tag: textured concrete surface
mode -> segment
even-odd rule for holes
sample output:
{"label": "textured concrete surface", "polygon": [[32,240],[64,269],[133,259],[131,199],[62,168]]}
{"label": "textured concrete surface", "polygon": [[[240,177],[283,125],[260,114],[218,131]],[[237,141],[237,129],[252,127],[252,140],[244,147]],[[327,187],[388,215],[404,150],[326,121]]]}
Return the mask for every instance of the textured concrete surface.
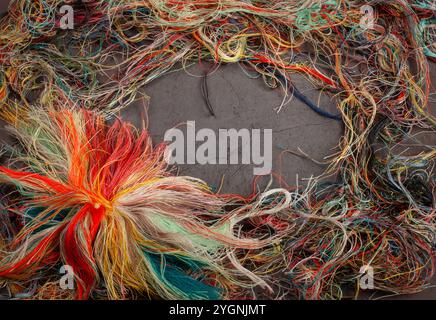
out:
{"label": "textured concrete surface", "polygon": [[[155,143],[162,141],[165,130],[178,125],[181,129],[186,127],[185,122],[195,120],[197,128],[226,129],[256,128],[273,130],[273,171],[282,175],[285,181],[292,185],[297,183],[297,174],[300,184],[305,182],[301,179],[321,174],[326,167],[291,154],[282,154],[285,149],[296,151],[298,147],[315,159],[320,160],[334,152],[342,132],[342,125],[338,122],[320,117],[296,99],[292,99],[278,114],[275,110],[283,100],[283,93],[280,89],[272,90],[266,87],[262,79],[249,79],[238,65],[224,65],[208,78],[210,100],[216,115],[211,117],[201,94],[202,71],[197,65],[189,69],[190,75],[182,71],[173,72],[156,80],[143,90],[151,98],[146,105],[137,102],[122,112],[124,119],[129,120],[139,127],[144,119],[144,106],[148,111],[148,125]],[[181,165],[178,173],[194,176],[205,180],[215,188],[219,187],[223,178],[222,192],[240,193],[246,195],[252,192],[253,177],[252,166],[242,165]],[[318,101],[322,107],[331,112],[335,110],[334,103],[329,97],[321,96],[303,77],[295,75],[293,83],[313,101]],[[436,299],[436,289],[431,289],[419,294],[397,297],[397,299]],[[4,12],[9,1],[0,0],[0,12]],[[436,83],[436,67],[432,64],[432,73],[433,83]],[[426,138],[427,143],[436,143],[434,135]],[[262,178],[259,185],[265,185],[268,179]],[[433,95],[433,110],[435,104]],[[6,139],[2,135],[1,140]]]}
{"label": "textured concrete surface", "polygon": [[[182,71],[169,74],[157,79],[143,90],[151,97],[148,105],[149,129],[155,143],[162,141],[166,130],[175,127],[185,130],[187,121],[195,121],[197,131],[202,128],[211,128],[218,134],[218,129],[273,129],[273,172],[281,175],[289,184],[296,185],[297,174],[300,179],[321,174],[326,167],[288,153],[282,153],[287,149],[296,151],[300,148],[314,159],[322,160],[326,156],[331,154],[338,143],[342,130],[342,125],[338,121],[326,119],[318,115],[296,99],[292,99],[279,113],[275,110],[281,105],[284,95],[281,89],[270,90],[261,79],[249,79],[238,65],[222,65],[208,80],[210,100],[216,115],[210,115],[201,93],[202,76],[197,77]],[[253,165],[178,165],[180,174],[191,175],[205,180],[217,189],[223,179],[222,192],[238,193],[248,195],[252,192],[253,172]],[[321,96],[303,78],[296,75],[296,86],[314,101],[320,100],[320,104],[330,111],[335,112],[334,105],[327,96]],[[123,118],[131,121],[138,126],[142,120],[137,114],[141,107],[138,102],[123,112]],[[189,69],[190,74],[203,75],[199,67],[195,66]],[[269,178],[262,178],[258,184],[263,185],[268,182]]]}

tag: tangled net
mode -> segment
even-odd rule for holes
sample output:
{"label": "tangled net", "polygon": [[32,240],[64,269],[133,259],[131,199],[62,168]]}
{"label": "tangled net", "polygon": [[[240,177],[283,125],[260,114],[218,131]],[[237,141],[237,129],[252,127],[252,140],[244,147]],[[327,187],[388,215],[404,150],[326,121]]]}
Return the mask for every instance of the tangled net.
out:
{"label": "tangled net", "polygon": [[[15,297],[50,298],[128,298],[140,296],[189,299],[212,298],[274,298],[335,299],[358,294],[362,267],[372,267],[375,289],[394,293],[416,293],[428,287],[434,274],[436,222],[434,164],[436,152],[432,145],[418,143],[417,130],[435,133],[435,118],[427,111],[432,99],[429,61],[436,61],[435,32],[435,2],[426,0],[362,1],[319,0],[221,1],[120,0],[104,1],[14,0],[0,23],[0,116],[12,126],[21,146],[4,149],[10,155],[0,171],[1,183],[14,186],[4,190],[1,220],[0,280]],[[177,66],[186,69],[190,64],[207,61],[215,64],[238,63],[249,73],[256,71],[270,87],[282,87],[285,99],[292,95],[321,115],[344,122],[344,131],[339,148],[324,175],[312,180],[307,188],[271,189],[248,198],[236,195],[212,194],[205,183],[190,177],[172,177],[166,170],[163,145],[153,149],[146,133],[139,133],[117,118],[114,124],[104,122],[140,96],[140,88]],[[304,74],[318,90],[337,99],[337,114],[328,113],[305,97],[292,82],[294,73]],[[75,268],[76,290],[72,293],[58,288],[59,267],[66,264]],[[74,30],[62,30],[61,6],[68,4],[74,8]],[[400,153],[397,147],[408,138],[420,147]],[[371,7],[371,17],[361,11]],[[325,178],[334,175],[334,182],[325,182]]]}

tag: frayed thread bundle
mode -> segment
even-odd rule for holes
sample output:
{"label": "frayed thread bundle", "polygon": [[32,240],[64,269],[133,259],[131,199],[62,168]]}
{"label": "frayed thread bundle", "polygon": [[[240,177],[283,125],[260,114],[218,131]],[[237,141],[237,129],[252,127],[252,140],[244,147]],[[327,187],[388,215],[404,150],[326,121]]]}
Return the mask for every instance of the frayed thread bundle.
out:
{"label": "frayed thread bundle", "polygon": [[31,120],[17,126],[14,132],[24,148],[24,153],[15,153],[13,162],[20,168],[0,167],[0,179],[2,183],[13,184],[20,194],[18,213],[24,224],[19,233],[8,243],[0,261],[0,278],[22,281],[46,281],[46,276],[64,264],[71,266],[75,273],[78,299],[89,298],[96,289],[104,290],[108,298],[121,298],[135,294],[154,296],[170,299],[217,299],[226,295],[225,282],[238,283],[238,278],[247,278],[242,267],[228,270],[224,267],[235,248],[255,249],[265,245],[268,241],[236,237],[234,227],[244,216],[223,215],[224,200],[213,194],[203,182],[195,178],[172,176],[166,169],[164,144],[153,148],[146,131],[139,133],[131,125],[118,120],[108,126],[102,117],[88,111],[63,111],[32,113]]}

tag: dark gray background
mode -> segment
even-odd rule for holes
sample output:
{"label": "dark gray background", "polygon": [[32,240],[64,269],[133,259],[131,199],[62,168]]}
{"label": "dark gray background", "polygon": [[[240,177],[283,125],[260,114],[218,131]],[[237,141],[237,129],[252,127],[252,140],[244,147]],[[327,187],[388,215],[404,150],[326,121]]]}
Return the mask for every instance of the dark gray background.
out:
{"label": "dark gray background", "polygon": [[[189,67],[189,72],[198,76],[189,75],[183,71],[175,71],[155,80],[142,91],[151,97],[147,104],[137,102],[122,112],[123,117],[140,127],[144,117],[144,106],[148,111],[148,126],[155,143],[162,141],[165,130],[191,120],[195,120],[197,129],[206,128],[216,129],[221,128],[254,128],[273,129],[273,171],[281,175],[288,184],[293,185],[297,184],[297,174],[299,184],[305,184],[304,178],[320,175],[325,167],[291,154],[281,154],[285,148],[296,152],[298,147],[315,159],[320,160],[336,151],[342,129],[340,123],[320,117],[295,98],[278,113],[274,109],[279,107],[283,98],[283,93],[280,89],[272,90],[266,87],[262,79],[249,79],[238,65],[222,65],[208,80],[210,99],[216,114],[215,118],[210,115],[201,95],[202,70],[197,66]],[[184,165],[179,167],[179,173],[194,176],[205,180],[217,190],[224,175],[224,181],[221,191],[246,195],[252,192],[253,175],[251,166],[239,165],[218,166]],[[319,96],[319,92],[301,76],[293,75],[294,82],[299,89],[314,102],[320,101],[321,106],[331,112],[335,112],[335,103],[326,96]],[[397,297],[397,299],[436,299],[436,287],[419,294]],[[1,0],[0,12],[6,11],[9,0]],[[432,81],[436,83],[436,66],[432,65]],[[427,144],[435,143],[434,135],[425,138]],[[260,184],[264,185],[267,179],[263,178]],[[431,107],[435,109],[434,100]]]}

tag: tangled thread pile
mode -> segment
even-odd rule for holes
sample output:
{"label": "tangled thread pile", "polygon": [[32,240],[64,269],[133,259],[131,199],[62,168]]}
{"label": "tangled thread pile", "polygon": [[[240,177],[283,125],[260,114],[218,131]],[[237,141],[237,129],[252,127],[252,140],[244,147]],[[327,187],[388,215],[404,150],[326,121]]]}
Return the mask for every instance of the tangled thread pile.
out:
{"label": "tangled thread pile", "polygon": [[[0,221],[0,284],[15,298],[127,299],[139,297],[173,299],[337,299],[359,295],[359,278],[363,266],[372,266],[375,289],[393,293],[416,293],[428,287],[435,272],[436,226],[434,163],[436,152],[433,146],[421,144],[419,150],[401,154],[394,149],[406,138],[413,138],[417,129],[434,133],[436,121],[428,112],[431,91],[429,60],[436,61],[436,4],[430,0],[357,1],[331,0],[200,0],[104,0],[14,0],[0,23],[0,114],[19,143],[4,148],[4,165],[0,167],[2,194]],[[270,87],[282,87],[285,95],[300,99],[319,114],[342,121],[345,129],[337,152],[323,176],[312,180],[306,188],[270,189],[249,197],[216,194],[203,182],[195,178],[175,176],[166,164],[165,145],[153,147],[146,131],[140,132],[114,115],[139,97],[141,88],[179,64],[185,68],[197,62],[238,63],[249,73],[258,72]],[[301,94],[291,81],[294,73],[304,74],[318,90],[337,99],[338,114],[329,114]],[[69,264],[75,271],[75,290],[62,290],[59,285],[59,268]],[[75,29],[61,29],[61,5],[73,5]],[[362,5],[369,5],[375,10],[371,28],[362,28]],[[337,180],[326,183],[325,176],[334,176]]]}

